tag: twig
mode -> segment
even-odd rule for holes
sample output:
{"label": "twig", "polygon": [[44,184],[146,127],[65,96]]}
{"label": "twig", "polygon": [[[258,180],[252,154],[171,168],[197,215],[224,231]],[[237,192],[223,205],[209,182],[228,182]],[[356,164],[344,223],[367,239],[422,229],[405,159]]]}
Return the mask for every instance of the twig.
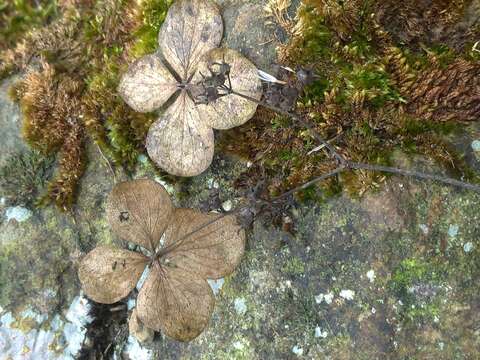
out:
{"label": "twig", "polygon": [[386,166],[369,164],[356,162],[352,162],[343,157],[331,144],[323,139],[310,124],[301,117],[294,113],[290,112],[269,104],[265,102],[235,91],[229,86],[222,85],[221,89],[226,91],[230,94],[239,96],[278,113],[289,117],[296,121],[309,130],[312,136],[332,154],[339,163],[338,167],[307,182],[269,200],[257,199],[252,200],[247,204],[223,213],[211,220],[204,223],[181,237],[170,245],[157,251],[154,257],[157,258],[179,247],[187,238],[227,216],[237,214],[243,210],[254,206],[265,205],[272,205],[308,187],[348,170],[361,170],[376,171],[440,182],[449,185],[475,191],[480,193],[480,186],[440,175],[425,173],[413,170],[409,170]]}
{"label": "twig", "polygon": [[[301,117],[294,113],[286,111],[277,107],[238,92],[231,90],[231,93],[239,96],[256,103],[280,114],[288,116],[300,123],[310,131],[310,132],[319,143],[329,150],[338,161],[340,170],[337,173],[347,169],[354,170],[364,170],[384,172],[403,176],[407,176],[436,181],[449,185],[480,192],[480,186],[440,175],[424,173],[419,171],[409,170],[386,166],[352,162],[346,159],[328,142],[323,139],[308,122]],[[306,188],[302,185],[289,191],[290,192],[295,192]],[[315,183],[316,178],[307,183],[309,186]],[[319,176],[318,181],[323,180],[323,176]]]}
{"label": "twig", "polygon": [[99,145],[95,143],[99,152],[103,158],[109,169],[112,174],[114,182],[115,185],[117,183],[116,178],[115,171],[114,171],[112,166],[110,162],[103,152],[102,151]]}
{"label": "twig", "polygon": [[480,192],[480,186],[440,175],[424,173],[417,171],[413,170],[409,170],[386,166],[380,165],[375,165],[363,163],[348,162],[347,167],[353,170],[363,170],[376,171],[394,174],[404,176],[413,177],[421,179],[437,181],[449,185],[459,187],[473,191]]}
{"label": "twig", "polygon": [[282,194],[270,200],[269,202],[272,203],[278,202],[292,195],[297,192],[305,189],[309,187],[326,179],[336,175],[346,170],[347,168],[343,166],[340,166],[329,172],[314,178],[311,180]]}
{"label": "twig", "polygon": [[278,113],[289,117],[293,119],[300,124],[308,129],[310,133],[316,140],[327,148],[330,152],[337,160],[340,164],[344,164],[346,160],[343,156],[338,153],[333,146],[321,137],[315,130],[312,125],[307,122],[301,117],[296,114],[282,109],[267,103],[264,101],[258,100],[254,98],[244,94],[231,90],[231,93],[246,99],[254,102],[262,106]]}

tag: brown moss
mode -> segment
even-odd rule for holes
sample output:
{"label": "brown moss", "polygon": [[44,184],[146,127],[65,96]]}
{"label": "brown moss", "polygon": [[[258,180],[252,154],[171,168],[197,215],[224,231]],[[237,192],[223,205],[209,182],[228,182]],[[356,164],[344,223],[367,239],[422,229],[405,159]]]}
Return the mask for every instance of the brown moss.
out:
{"label": "brown moss", "polygon": [[316,14],[324,19],[325,24],[331,29],[333,30],[338,39],[345,41],[350,40],[353,33],[361,27],[362,23],[368,15],[365,11],[368,5],[368,2],[363,0],[354,0],[342,2],[335,0],[306,0],[305,4],[315,9]]}
{"label": "brown moss", "polygon": [[38,29],[34,29],[27,33],[24,38],[17,43],[13,48],[0,52],[0,79],[11,73],[28,70],[29,66],[38,66],[38,62],[42,56],[46,61],[53,60],[58,69],[61,67],[66,70],[72,72],[78,71],[79,67],[82,63],[83,55],[81,45],[77,38],[79,30],[79,19],[75,14],[67,13],[63,17],[47,26]]}
{"label": "brown moss", "polygon": [[62,209],[67,209],[72,205],[78,181],[84,170],[83,148],[84,136],[81,123],[82,113],[82,107],[80,98],[82,83],[65,74],[57,74],[54,68],[47,63],[42,62],[41,69],[36,71],[30,71],[17,89],[17,96],[24,116],[22,134],[27,143],[32,147],[48,155],[58,153],[60,157],[58,173],[49,185],[49,193],[48,198],[52,200]]}
{"label": "brown moss", "polygon": [[424,44],[429,45],[437,43],[443,43],[455,48],[461,49],[467,40],[474,38],[475,30],[473,24],[466,23],[462,21],[466,10],[471,1],[467,0],[411,0],[401,1],[390,0],[378,2],[375,13],[377,20],[382,27],[391,35],[397,44],[404,44],[410,47],[418,49]]}
{"label": "brown moss", "polygon": [[404,90],[408,97],[409,103],[405,106],[408,112],[419,118],[435,121],[447,121],[451,120],[464,121],[476,121],[480,116],[480,95],[477,93],[480,86],[480,64],[470,62],[460,59],[444,68],[438,64],[433,64],[433,68],[424,71],[420,73],[415,81],[406,86]]}
{"label": "brown moss", "polygon": [[[25,76],[21,83],[13,87],[11,97],[20,103],[24,115],[23,134],[27,142],[34,148],[49,154],[58,154],[58,167],[56,177],[51,181],[45,201],[54,201],[62,210],[73,204],[76,187],[85,167],[84,143],[86,135],[90,137],[111,160],[130,169],[135,165],[138,154],[144,151],[144,138],[153,119],[152,115],[135,113],[115,94],[119,78],[134,55],[142,52],[144,48],[144,33],[148,34],[148,47],[151,42],[151,28],[155,27],[155,36],[168,8],[168,2],[145,1],[140,3],[121,0],[64,0],[57,2],[60,13],[58,19],[47,26],[32,29],[11,49],[0,52],[0,78],[15,72],[23,72]],[[141,46],[136,46],[137,42],[142,42]],[[145,8],[149,9],[148,13],[144,13]]]}

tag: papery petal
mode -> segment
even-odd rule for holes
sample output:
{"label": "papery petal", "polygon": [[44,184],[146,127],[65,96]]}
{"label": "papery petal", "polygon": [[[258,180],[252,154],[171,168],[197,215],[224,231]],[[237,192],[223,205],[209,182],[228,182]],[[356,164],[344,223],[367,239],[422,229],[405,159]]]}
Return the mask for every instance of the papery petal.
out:
{"label": "papery petal", "polygon": [[204,278],[217,279],[233,272],[240,262],[244,253],[245,243],[245,232],[237,223],[235,217],[231,215],[225,216],[218,214],[207,214],[191,209],[176,209],[170,224],[165,233],[165,248],[170,249],[164,257],[174,266],[196,274]]}
{"label": "papery petal", "polygon": [[[218,64],[224,62],[230,66],[230,77],[232,89],[236,92],[246,95],[260,101],[262,94],[262,85],[257,72],[255,65],[237,51],[229,49],[214,49],[205,55],[198,67],[192,82],[196,84],[202,80],[202,76],[210,76],[210,72],[209,68],[216,72]],[[244,124],[247,121],[255,114],[258,104],[234,94],[230,94],[219,98],[216,100],[207,104],[198,104],[197,107],[200,117],[215,129],[227,129]]]}
{"label": "papery petal", "polygon": [[147,327],[138,319],[137,310],[138,309],[134,308],[128,322],[129,331],[130,335],[134,336],[140,343],[144,343],[151,342],[154,337],[154,330]]}
{"label": "papery petal", "polygon": [[212,290],[206,281],[195,274],[168,266],[164,266],[160,269],[158,264],[154,263],[149,275],[137,298],[137,314],[140,320],[148,327],[158,331],[163,331],[167,336],[180,341],[190,341],[199,335],[207,325],[213,311],[215,302]]}
{"label": "papery petal", "polygon": [[168,224],[170,218],[174,210],[170,197],[162,185],[152,180],[146,179],[140,179],[117,184],[112,190],[107,199],[106,208],[108,222],[115,233],[123,239],[137,244],[153,252],[156,248]]}
{"label": "papery petal", "polygon": [[177,82],[166,67],[162,63],[158,55],[152,54],[143,57],[133,63],[122,77],[118,89],[119,93],[128,105],[138,112],[151,112],[161,107],[172,95],[177,89]]}
{"label": "papery petal", "polygon": [[150,128],[147,137],[146,145],[149,156],[157,165],[169,173],[174,175],[183,176],[194,176],[199,174],[206,170],[211,163],[213,158],[214,148],[214,137],[212,128],[199,118],[199,115],[193,102],[187,94],[185,90],[180,95],[175,101]]}
{"label": "papery petal", "polygon": [[143,255],[138,253],[109,246],[99,246],[87,254],[81,262],[78,273],[79,279],[83,290],[89,298],[97,302],[107,304],[115,303],[127,296],[137,283],[143,272],[149,259]]}
{"label": "papery petal", "polygon": [[223,22],[218,8],[211,0],[177,0],[171,6],[159,34],[159,40],[160,48],[166,60],[184,81],[188,80],[193,74],[200,59],[206,52],[216,47],[220,44],[223,34]]}

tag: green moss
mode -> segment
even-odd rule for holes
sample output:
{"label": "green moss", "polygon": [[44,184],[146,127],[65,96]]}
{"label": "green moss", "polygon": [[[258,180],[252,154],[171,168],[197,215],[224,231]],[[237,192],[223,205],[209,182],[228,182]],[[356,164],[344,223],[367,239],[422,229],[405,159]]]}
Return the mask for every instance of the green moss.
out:
{"label": "green moss", "polygon": [[426,121],[409,117],[405,117],[403,123],[398,129],[400,135],[411,138],[417,135],[420,135],[429,132],[434,132],[438,134],[444,135],[448,135],[454,133],[459,133],[459,128],[458,123],[452,122],[436,122]]}
{"label": "green moss", "polygon": [[282,269],[282,271],[288,273],[286,274],[295,275],[300,275],[304,273],[305,269],[305,265],[303,261],[297,257],[293,257],[289,259],[288,259]]}
{"label": "green moss", "polygon": [[6,162],[0,169],[0,187],[2,191],[2,195],[12,204],[19,204],[27,206],[31,206],[35,204],[41,195],[45,190],[49,179],[52,173],[52,169],[54,162],[54,157],[45,156],[34,150],[29,150],[20,153],[14,154],[8,158]]}
{"label": "green moss", "polygon": [[158,46],[158,34],[166,15],[169,7],[173,0],[147,0],[142,2],[142,6],[140,12],[142,20],[141,25],[135,32],[134,36],[136,40],[131,50],[131,55],[135,58],[154,52]]}
{"label": "green moss", "polygon": [[[22,223],[22,229],[15,230],[12,238],[0,248],[0,305],[12,311],[19,306],[31,306],[43,313],[56,310],[59,303],[67,301],[76,295],[76,274],[72,270],[70,256],[74,247],[72,233],[63,233],[59,236],[55,228],[53,233],[35,226],[35,218],[28,223]],[[55,214],[50,213],[46,214],[53,217]]]}
{"label": "green moss", "polygon": [[0,3],[0,51],[14,45],[20,40],[22,35],[36,27],[44,25],[58,15],[57,0],[36,1],[30,0],[2,0]]}
{"label": "green moss", "polygon": [[444,292],[441,285],[445,275],[444,271],[441,266],[418,259],[414,258],[410,258],[402,261],[394,271],[389,286],[395,295],[400,301],[400,313],[403,318],[409,321],[417,321],[432,320],[439,314],[440,308],[440,303],[439,299]]}
{"label": "green moss", "polygon": [[[279,59],[293,68],[300,66],[314,67],[318,79],[308,86],[297,102],[297,109],[324,139],[330,140],[349,160],[382,165],[392,165],[391,157],[394,151],[401,149],[411,154],[422,154],[447,168],[450,176],[463,178],[476,182],[476,176],[461,154],[450,141],[447,136],[460,133],[462,126],[458,121],[443,122],[436,118],[426,120],[427,116],[418,116],[409,107],[419,95],[412,92],[415,87],[415,79],[433,68],[442,69],[460,57],[448,46],[430,45],[421,52],[411,50],[394,43],[382,27],[377,23],[373,14],[379,11],[380,3],[360,0],[345,2],[310,0],[299,7],[300,30],[280,52]],[[254,123],[246,124],[242,133],[234,129],[226,147],[220,139],[220,147],[247,157],[259,166],[246,173],[249,178],[257,178],[261,172],[257,168],[264,170],[271,178],[270,194],[274,195],[301,184],[334,168],[324,151],[309,153],[318,145],[301,125],[292,123],[273,113],[258,112]],[[352,194],[360,195],[370,188],[376,188],[388,177],[384,174],[360,171],[342,175],[341,180],[332,179],[320,187],[326,194],[337,194],[342,187]],[[319,187],[312,187],[300,194],[301,199],[322,199],[314,193]],[[427,83],[425,93],[434,85]]]}

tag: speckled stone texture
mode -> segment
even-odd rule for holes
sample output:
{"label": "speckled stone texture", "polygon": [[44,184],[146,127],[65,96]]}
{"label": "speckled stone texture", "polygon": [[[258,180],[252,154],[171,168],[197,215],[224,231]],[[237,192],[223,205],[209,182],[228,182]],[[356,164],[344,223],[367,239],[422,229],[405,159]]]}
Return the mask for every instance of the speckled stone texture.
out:
{"label": "speckled stone texture", "polygon": [[[369,192],[359,199],[343,194],[322,203],[296,204],[288,212],[293,222],[293,233],[288,233],[274,227],[263,216],[259,217],[248,231],[247,251],[242,263],[233,275],[215,283],[217,303],[213,317],[204,333],[190,343],[179,343],[157,334],[153,342],[142,347],[130,338],[120,336],[115,348],[117,354],[127,353],[130,358],[163,359],[408,359],[475,359],[480,357],[480,195],[431,183],[391,176],[376,192]],[[33,209],[30,217],[21,222],[6,217],[7,207],[0,204],[0,354],[11,348],[12,327],[23,335],[16,346],[22,350],[40,336],[61,355],[67,347],[64,329],[77,324],[79,330],[66,333],[82,336],[89,325],[81,319],[82,308],[76,320],[68,320],[69,309],[80,301],[76,269],[79,257],[97,244],[116,242],[105,222],[103,201],[115,182],[128,178],[118,170],[115,180],[96,146],[88,144],[89,165],[81,182],[77,205],[72,214],[61,214],[55,208]],[[274,30],[267,27],[262,12],[263,2],[232,0],[220,2],[226,29],[224,44],[240,51],[263,69],[268,69],[275,59]],[[176,205],[212,209],[223,203],[235,206],[238,200],[233,184],[238,174],[246,169],[248,163],[219,154],[217,149],[212,166],[203,174],[188,181],[167,185]],[[19,136],[21,115],[7,97],[8,79],[0,88],[1,163],[13,152],[26,148]],[[479,157],[475,141],[480,141],[480,127],[473,125],[454,140],[472,166],[479,170]],[[442,171],[426,160],[397,154],[397,166],[433,171]],[[161,180],[147,162],[140,161],[134,178],[148,177]],[[219,201],[211,201],[215,192],[220,196]],[[48,314],[48,318],[38,317],[39,313]],[[118,332],[126,332],[126,323]],[[49,330],[40,335],[39,328]]]}

